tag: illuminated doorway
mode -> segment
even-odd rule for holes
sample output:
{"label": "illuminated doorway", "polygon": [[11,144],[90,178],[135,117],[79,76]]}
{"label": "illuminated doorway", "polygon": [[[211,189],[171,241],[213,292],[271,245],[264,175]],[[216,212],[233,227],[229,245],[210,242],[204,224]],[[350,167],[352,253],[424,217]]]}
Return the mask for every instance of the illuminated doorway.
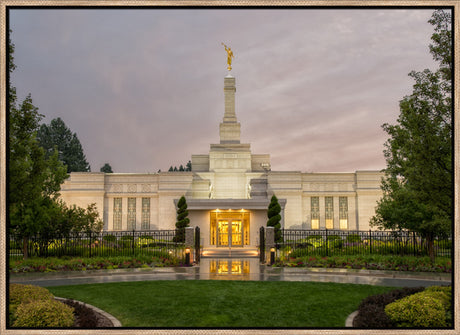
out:
{"label": "illuminated doorway", "polygon": [[243,236],[242,221],[238,220],[218,220],[217,242],[217,246],[221,246],[223,247],[227,246],[232,247],[239,247],[243,246]]}
{"label": "illuminated doorway", "polygon": [[219,247],[242,247],[245,245],[249,245],[249,212],[242,210],[232,211],[234,210],[220,211],[216,210],[211,212],[210,244]]}

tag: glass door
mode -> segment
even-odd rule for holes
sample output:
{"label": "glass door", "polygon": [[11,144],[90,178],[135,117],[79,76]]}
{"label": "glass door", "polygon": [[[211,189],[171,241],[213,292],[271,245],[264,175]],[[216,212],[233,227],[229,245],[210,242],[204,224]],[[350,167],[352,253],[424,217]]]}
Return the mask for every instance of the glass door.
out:
{"label": "glass door", "polygon": [[232,221],[231,224],[231,236],[232,246],[242,246],[243,239],[242,232],[243,232],[242,227],[242,222],[240,221]]}
{"label": "glass door", "polygon": [[220,220],[218,221],[217,240],[217,246],[228,246],[229,244],[229,221],[225,220]]}

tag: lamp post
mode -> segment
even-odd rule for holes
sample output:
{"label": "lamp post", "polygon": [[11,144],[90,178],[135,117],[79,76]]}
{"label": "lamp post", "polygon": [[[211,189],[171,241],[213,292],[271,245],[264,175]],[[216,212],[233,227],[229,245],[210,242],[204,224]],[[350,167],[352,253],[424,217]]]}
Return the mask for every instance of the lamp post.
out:
{"label": "lamp post", "polygon": [[272,266],[275,262],[275,249],[273,246],[270,250],[270,263]]}

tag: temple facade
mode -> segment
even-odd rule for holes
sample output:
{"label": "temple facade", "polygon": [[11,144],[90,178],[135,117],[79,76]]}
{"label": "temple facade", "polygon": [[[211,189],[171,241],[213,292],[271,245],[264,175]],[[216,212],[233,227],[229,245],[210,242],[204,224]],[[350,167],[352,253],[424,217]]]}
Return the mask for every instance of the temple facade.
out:
{"label": "temple facade", "polygon": [[277,196],[282,209],[282,228],[303,229],[370,230],[369,222],[382,195],[380,184],[383,174],[378,171],[358,171],[350,173],[304,173],[297,171],[271,171],[270,154],[252,154],[250,144],[240,142],[240,125],[235,114],[235,96],[236,88],[235,77],[229,75],[224,78],[225,111],[219,130],[220,143],[210,145],[209,154],[191,156],[192,172],[161,172],[152,174],[108,173],[71,173],[61,188],[61,197],[67,203],[84,207],[94,202],[104,222],[104,231],[175,229],[177,202],[182,195],[186,197],[191,227],[200,226],[203,247],[253,247],[258,245],[258,232],[261,226],[266,226],[268,205],[273,194]]}

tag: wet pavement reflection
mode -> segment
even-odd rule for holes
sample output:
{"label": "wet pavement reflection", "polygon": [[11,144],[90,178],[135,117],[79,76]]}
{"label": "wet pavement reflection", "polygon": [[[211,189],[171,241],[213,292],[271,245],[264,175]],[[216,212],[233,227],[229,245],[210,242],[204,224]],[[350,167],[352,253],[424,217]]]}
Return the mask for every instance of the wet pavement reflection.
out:
{"label": "wet pavement reflection", "polygon": [[42,286],[52,286],[133,281],[174,280],[231,280],[254,281],[299,281],[328,282],[385,286],[402,287],[412,287],[451,284],[452,274],[436,273],[410,273],[386,271],[311,268],[278,268],[260,264],[259,259],[254,257],[246,258],[202,258],[200,264],[192,267],[133,269],[101,270],[80,272],[54,273],[12,274],[8,279],[12,283],[32,284]]}

